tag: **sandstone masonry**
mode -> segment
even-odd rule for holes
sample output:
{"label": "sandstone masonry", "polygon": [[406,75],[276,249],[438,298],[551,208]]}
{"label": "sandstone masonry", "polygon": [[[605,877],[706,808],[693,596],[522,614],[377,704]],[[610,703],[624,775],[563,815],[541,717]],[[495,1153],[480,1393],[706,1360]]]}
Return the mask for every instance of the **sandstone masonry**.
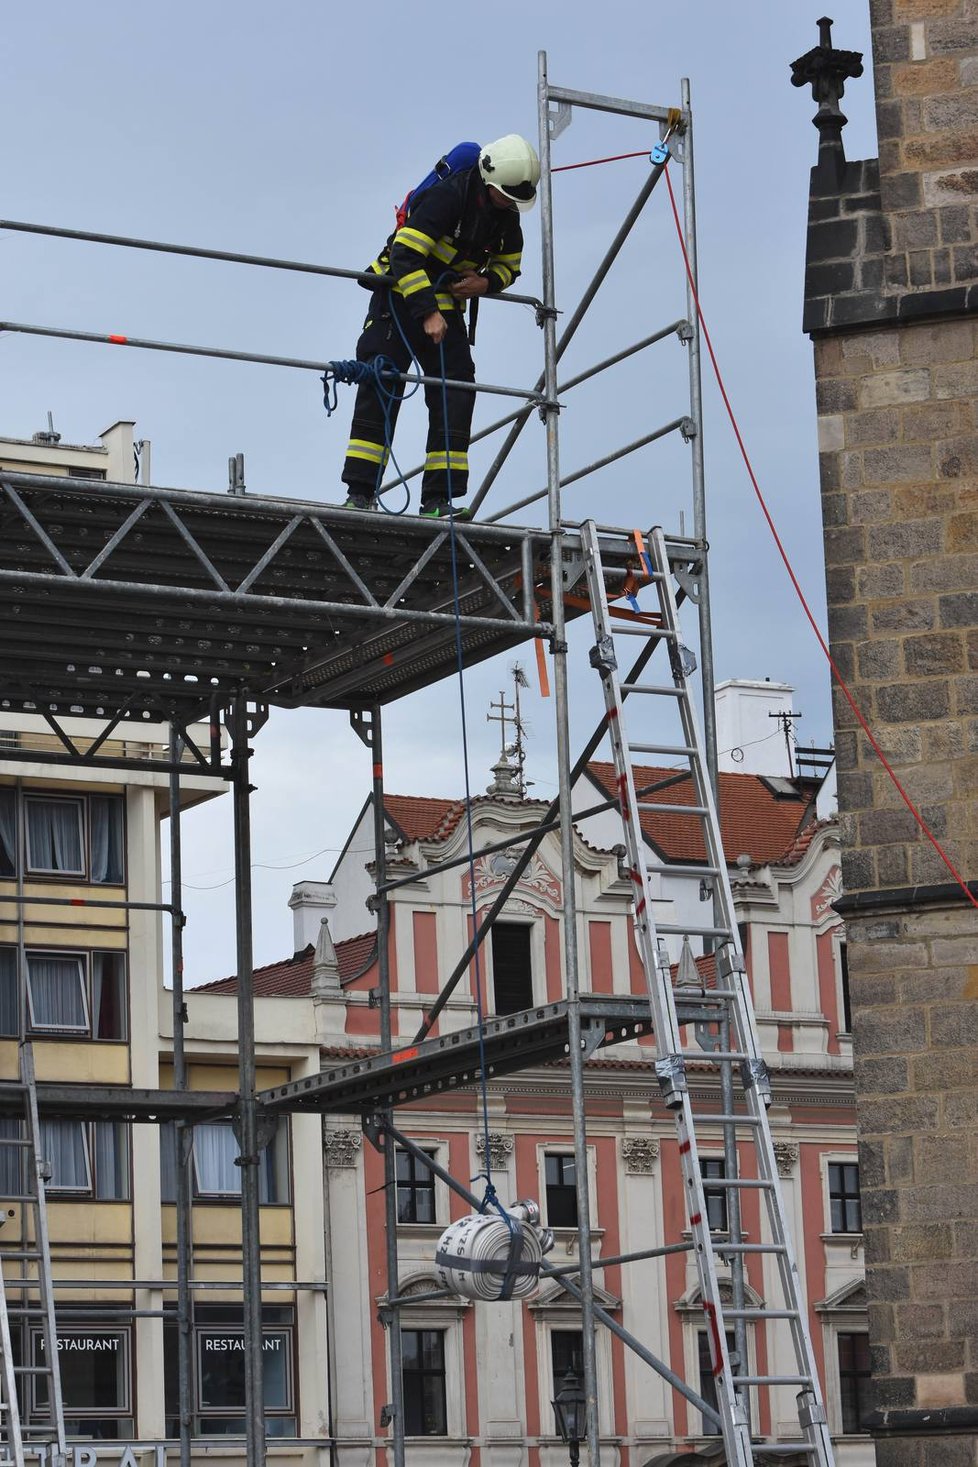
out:
{"label": "sandstone masonry", "polygon": [[[870,0],[880,159],[849,163],[843,155],[840,101],[844,82],[859,75],[858,58],[834,50],[823,21],[822,44],[795,64],[796,84],[811,82],[819,103],[819,163],[812,173],[804,327],[814,337],[830,646],[834,659],[907,794],[961,875],[978,891],[978,687],[978,9],[976,0]],[[845,896],[838,905],[847,927],[875,1410],[870,1417],[880,1467],[974,1467],[978,1458],[978,914],[911,814],[861,729],[845,695],[834,690]]]}

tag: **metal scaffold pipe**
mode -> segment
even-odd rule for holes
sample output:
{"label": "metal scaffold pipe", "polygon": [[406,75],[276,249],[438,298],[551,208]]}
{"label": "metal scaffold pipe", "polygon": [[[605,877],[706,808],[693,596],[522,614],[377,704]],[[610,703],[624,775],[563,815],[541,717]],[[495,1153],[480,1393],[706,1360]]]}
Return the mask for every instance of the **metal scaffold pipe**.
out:
{"label": "metal scaffold pipe", "polygon": [[553,628],[552,653],[553,657],[563,903],[563,938],[572,1105],[574,1120],[574,1148],[578,1225],[583,1242],[580,1255],[582,1358],[585,1396],[587,1404],[587,1437],[590,1467],[600,1467],[600,1427],[598,1409],[593,1282],[590,1258],[590,1209],[578,961],[571,762],[570,754],[566,632],[562,582],[564,529],[561,524],[558,410],[553,404],[556,397],[558,350],[555,326],[555,274],[552,185],[550,166],[550,104],[546,52],[538,53],[538,114],[541,172],[540,192],[544,318],[544,384],[548,405],[545,411],[549,520],[551,540],[551,585]]}
{"label": "metal scaffold pipe", "polygon": [[[613,366],[617,365],[671,335],[688,332],[689,324],[685,319],[681,319],[622,349],[565,381],[557,385],[557,397],[561,396]],[[473,433],[470,439],[470,445],[483,440],[501,429],[525,417],[525,409],[518,409]],[[424,471],[423,463],[382,485],[382,493],[412,480]]]}
{"label": "metal scaffold pipe", "polygon": [[245,695],[237,695],[231,708],[235,861],[238,1049],[242,1238],[242,1260],[247,1467],[264,1467],[266,1456],[263,1380],[263,1352],[260,1232],[259,1150],[257,1118],[254,1001],[249,760],[250,756],[248,707]]}
{"label": "metal scaffold pipe", "polygon": [[[576,333],[598,291],[664,171],[665,163],[653,165],[635,201],[609,247],[555,345],[555,363],[560,360]],[[471,504],[473,516],[485,498],[529,417],[529,410],[525,410],[514,424],[482,482]],[[546,379],[542,373],[536,384],[537,391],[542,388]]]}
{"label": "metal scaffold pipe", "polygon": [[[190,1467],[192,1458],[193,1398],[192,1370],[193,1350],[193,1304],[190,1283],[193,1268],[191,1161],[193,1138],[192,1122],[178,1121],[176,1125],[176,1176],[178,1392],[180,1467]],[[179,769],[183,743],[178,728],[171,724],[169,790],[171,913],[171,959],[173,1046],[173,1085],[176,1090],[184,1091],[189,1087],[185,1049],[184,955],[183,951],[181,798]]]}
{"label": "metal scaffold pipe", "polygon": [[[338,267],[266,256],[212,249],[76,229],[10,220],[0,220],[0,229],[17,232],[103,244],[156,252],[350,280],[367,287],[394,283],[394,277]],[[542,303],[536,297],[507,293],[489,298],[541,309]]]}
{"label": "metal scaffold pipe", "polygon": [[[691,420],[686,416],[674,420],[562,478],[559,485],[562,489],[621,459],[675,431],[686,431],[686,425],[691,425]],[[519,510],[547,497],[548,489],[544,489],[515,502],[491,515],[488,522],[496,523]]]}
{"label": "metal scaffold pipe", "polygon": [[[392,1428],[391,1447],[392,1467],[405,1467],[405,1434],[402,1348],[399,1299],[398,1226],[396,1154],[393,1136],[382,1125],[384,1184],[385,1252],[387,1284],[386,1324],[389,1346]],[[393,1042],[393,1027],[389,941],[390,929],[390,908],[387,894],[386,823],[384,794],[382,712],[378,704],[370,712],[367,741],[372,757],[373,783],[372,787],[380,1025],[381,1047],[390,1052]],[[382,1113],[387,1129],[392,1125],[393,1111],[388,1109]]]}
{"label": "metal scaffold pipe", "polygon": [[[333,367],[333,361],[320,361],[246,352],[223,348],[214,348],[135,337],[119,333],[100,333],[14,322],[0,321],[0,331],[157,351],[161,352],[315,371],[321,373]],[[543,405],[537,391],[409,373],[392,372],[391,377],[405,383],[448,388],[454,390],[518,398],[537,406]]]}

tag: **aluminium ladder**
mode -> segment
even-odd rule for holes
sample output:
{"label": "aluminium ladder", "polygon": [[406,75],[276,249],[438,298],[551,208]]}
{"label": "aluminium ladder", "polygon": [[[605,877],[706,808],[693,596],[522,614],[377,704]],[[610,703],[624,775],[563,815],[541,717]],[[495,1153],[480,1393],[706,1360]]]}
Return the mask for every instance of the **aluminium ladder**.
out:
{"label": "aluminium ladder", "polygon": [[[19,1162],[8,1171],[20,1179],[16,1192],[6,1194],[1,1200],[20,1204],[20,1237],[6,1248],[0,1236],[0,1465],[24,1463],[26,1450],[46,1446],[51,1467],[66,1461],[66,1443],[54,1304],[45,1181],[50,1172],[42,1151],[32,1045],[23,1040],[20,1047],[21,1086],[24,1094],[23,1134],[0,1137],[0,1152],[13,1150]],[[22,1358],[13,1346],[12,1319],[22,1342]],[[18,1266],[13,1276],[4,1270],[12,1264]]]}
{"label": "aluminium ladder", "polygon": [[[753,1467],[756,1451],[763,1461],[785,1451],[807,1456],[818,1467],[832,1467],[834,1458],[807,1321],[806,1308],[785,1215],[767,1110],[771,1102],[770,1080],[759,1044],[713,793],[688,680],[696,661],[682,644],[670,564],[661,528],[634,538],[658,597],[658,616],[641,613],[613,622],[609,607],[596,525],[590,520],[581,527],[585,566],[596,639],[590,661],[601,676],[616,777],[615,799],[620,810],[634,891],[634,933],[646,977],[655,1030],[655,1070],[665,1103],[676,1119],[689,1225],[707,1328],[726,1461],[732,1467]],[[718,1005],[719,1035],[730,1035],[730,1049],[686,1049],[677,1015],[669,958],[661,937],[680,934],[676,926],[655,925],[649,851],[643,840],[640,817],[647,812],[697,821],[706,861],[669,869],[670,875],[707,883],[713,894],[713,926],[683,926],[684,957],[689,935],[713,940],[718,987],[703,994]],[[767,1254],[776,1258],[782,1301],[778,1307],[732,1308],[722,1300],[719,1266],[734,1255]],[[727,1325],[787,1321],[793,1348],[795,1373],[756,1375],[728,1348]],[[745,1188],[759,1189],[765,1202],[770,1241],[746,1242],[714,1238],[709,1225],[706,1193],[723,1189],[739,1198]],[[745,1394],[753,1386],[796,1386],[800,1440],[780,1445],[752,1441]],[[615,633],[664,640],[673,680],[666,686],[620,682],[614,642]],[[752,1146],[758,1175],[702,1178],[696,1129],[719,1124],[738,1135],[738,1150]],[[664,702],[679,713],[681,743],[628,742],[622,706],[626,695],[635,695],[645,711]],[[686,1077],[687,1059],[739,1077],[735,1104],[726,1115],[694,1111]],[[636,771],[650,757],[669,760],[669,776],[686,771],[691,803],[660,802],[637,788]]]}

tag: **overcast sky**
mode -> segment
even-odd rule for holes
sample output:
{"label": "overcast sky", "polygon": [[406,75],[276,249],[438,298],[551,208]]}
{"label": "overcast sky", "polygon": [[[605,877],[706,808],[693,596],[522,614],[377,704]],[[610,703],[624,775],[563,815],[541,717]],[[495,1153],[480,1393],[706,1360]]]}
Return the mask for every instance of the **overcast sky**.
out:
{"label": "overcast sky", "polygon": [[[665,105],[679,104],[681,77],[692,82],[701,299],[735,407],[771,509],[820,620],[824,610],[811,343],[800,332],[808,176],[816,151],[811,94],[790,87],[788,63],[817,42],[818,7],[777,0],[689,0],[678,5],[576,0],[446,14],[401,6],[170,0],[168,6],[52,1],[7,10],[3,113],[3,217],[360,268],[374,257],[392,225],[392,206],[454,141],[518,131],[536,139],[537,50],[547,50],[552,84]],[[52,414],[65,442],[87,443],[116,419],[136,419],[138,436],[151,440],[154,483],[223,492],[228,454],[244,451],[248,490],[335,502],[352,400],[327,422],[316,374],[11,335],[0,336],[0,436],[29,437]],[[0,231],[4,319],[316,359],[351,356],[367,298],[354,284]],[[717,677],[768,677],[793,684],[802,743],[831,738],[827,671],[763,525],[705,363],[707,488]],[[255,961],[268,962],[293,950],[287,899],[294,880],[326,877],[369,787],[370,760],[341,713],[278,713],[257,741],[254,761]],[[685,314],[684,280],[665,187],[659,186],[563,364],[567,376]],[[672,338],[564,399],[560,467],[567,474],[686,411],[685,351]],[[648,163],[639,158],[555,177],[558,305],[568,314],[641,186]],[[201,982],[233,970],[230,801],[224,798],[186,819],[188,979]],[[566,490],[565,514],[625,525],[690,526],[689,450],[670,439]],[[463,791],[457,687],[449,682],[393,706],[384,720],[387,786],[396,793],[458,795]],[[528,309],[498,306],[483,310],[476,356],[481,380],[530,386],[542,364],[540,336]],[[867,74],[846,95],[848,156],[876,155],[865,0],[844,0],[833,8],[835,45],[866,52]],[[554,147],[554,166],[648,147],[656,135],[640,122],[578,110]],[[472,792],[482,791],[498,749],[498,727],[484,721],[490,700],[511,687],[508,658],[475,670],[466,679]],[[526,649],[529,768],[538,795],[553,795],[552,704],[539,700],[532,649]],[[490,511],[545,485],[544,433],[534,419],[486,506]],[[582,625],[572,636],[571,677],[575,749],[591,727],[597,707]],[[425,425],[421,402],[406,407],[395,448],[405,468],[416,463]],[[524,292],[540,292],[539,215],[525,215]],[[472,450],[476,483],[499,440]],[[499,416],[499,399],[482,399],[476,424]]]}

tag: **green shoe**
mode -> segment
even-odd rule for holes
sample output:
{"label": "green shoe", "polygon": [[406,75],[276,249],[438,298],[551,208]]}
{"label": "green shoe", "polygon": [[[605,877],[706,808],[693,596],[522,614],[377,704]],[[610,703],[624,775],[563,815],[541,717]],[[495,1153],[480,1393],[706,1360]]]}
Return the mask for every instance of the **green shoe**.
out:
{"label": "green shoe", "polygon": [[432,501],[427,506],[422,504],[419,513],[421,517],[432,518],[453,519],[461,521],[471,519],[471,514],[469,510],[461,506],[451,505],[446,501]]}
{"label": "green shoe", "polygon": [[374,496],[355,492],[351,492],[347,499],[341,507],[345,509],[355,509],[365,511],[374,510],[377,506]]}

